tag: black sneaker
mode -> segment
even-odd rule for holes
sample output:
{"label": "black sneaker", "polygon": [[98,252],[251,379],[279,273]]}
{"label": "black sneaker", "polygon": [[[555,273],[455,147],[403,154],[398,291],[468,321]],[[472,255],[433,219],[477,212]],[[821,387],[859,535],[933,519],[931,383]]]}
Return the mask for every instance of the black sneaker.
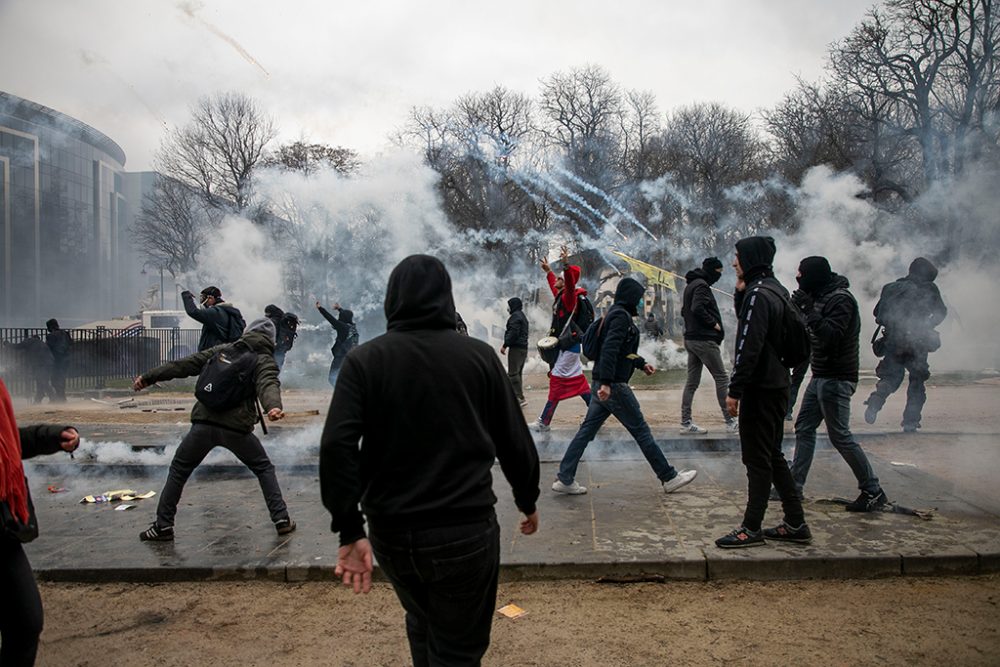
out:
{"label": "black sneaker", "polygon": [[285,535],[295,531],[297,526],[295,522],[290,519],[283,519],[278,521],[274,524],[278,535]]}
{"label": "black sneaker", "polygon": [[902,423],[902,429],[904,433],[915,433],[920,427],[920,423]]}
{"label": "black sneaker", "polygon": [[846,511],[853,512],[870,512],[879,511],[885,507],[888,502],[887,496],[880,488],[877,494],[869,494],[868,492],[862,491],[856,500],[846,505]]}
{"label": "black sneaker", "polygon": [[740,548],[758,546],[762,546],[766,544],[762,531],[753,531],[741,526],[724,536],[715,541],[716,546],[720,548]]}
{"label": "black sneaker", "polygon": [[807,544],[811,542],[812,537],[811,532],[806,523],[795,529],[785,522],[783,522],[774,528],[763,530],[763,535],[765,539],[803,544]]}
{"label": "black sneaker", "polygon": [[174,531],[172,526],[170,527],[160,528],[155,523],[146,530],[140,533],[140,541],[172,541],[174,538]]}

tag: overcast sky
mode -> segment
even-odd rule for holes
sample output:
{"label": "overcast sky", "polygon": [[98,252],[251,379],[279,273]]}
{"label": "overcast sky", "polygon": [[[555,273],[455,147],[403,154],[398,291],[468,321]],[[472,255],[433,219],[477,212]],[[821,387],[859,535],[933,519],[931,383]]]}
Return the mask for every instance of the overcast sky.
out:
{"label": "overcast sky", "polygon": [[223,0],[173,2],[145,0],[0,0],[0,89],[72,115],[107,134],[126,150],[128,170],[147,169],[167,126],[184,124],[191,104],[200,96],[227,89],[251,93],[275,117],[283,140],[305,139],[351,147],[366,155],[379,151],[413,105],[445,106],[466,92],[487,90],[498,84],[536,97],[540,79],[554,72],[592,63],[603,66],[622,87],[654,91],[662,111],[697,101],[718,101],[751,112],[776,104],[793,85],[796,74],[812,80],[821,75],[828,44],[846,35],[873,4],[873,0],[700,0],[696,2],[608,0],[510,0],[503,2],[472,0],[359,0],[355,2]]}

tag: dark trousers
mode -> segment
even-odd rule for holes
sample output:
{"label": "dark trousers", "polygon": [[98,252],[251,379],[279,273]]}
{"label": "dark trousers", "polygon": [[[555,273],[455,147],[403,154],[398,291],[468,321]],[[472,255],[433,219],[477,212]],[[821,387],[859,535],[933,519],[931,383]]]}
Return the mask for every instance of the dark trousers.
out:
{"label": "dark trousers", "polygon": [[508,348],[507,352],[508,358],[508,376],[515,394],[519,401],[524,399],[522,375],[524,366],[527,358],[527,348]]}
{"label": "dark trousers", "polygon": [[328,379],[331,386],[335,387],[340,368],[342,367],[347,355],[342,354],[340,355],[335,355],[331,363],[329,371]]}
{"label": "dark trousers", "polygon": [[258,438],[253,433],[243,434],[204,424],[193,424],[189,432],[182,440],[171,462],[166,482],[159,498],[157,509],[156,525],[161,528],[173,526],[177,507],[185,484],[192,472],[217,445],[229,450],[256,475],[273,523],[289,517],[275,473],[275,469]]}
{"label": "dark trousers", "polygon": [[59,402],[65,402],[66,398],[65,389],[68,366],[68,360],[57,358],[53,366],[50,378],[51,385],[55,399],[52,399]]}
{"label": "dark trousers", "polygon": [[40,635],[43,627],[43,612],[42,603],[29,561],[19,542],[0,537],[0,619],[0,665],[7,667],[30,666],[34,664]]}
{"label": "dark trousers", "polygon": [[273,356],[276,363],[279,369],[279,373],[282,370],[286,355],[288,350],[280,349],[276,349]]}
{"label": "dark trousers", "polygon": [[390,581],[405,612],[406,628],[414,667],[462,666],[477,665],[488,648],[496,599],[499,565],[499,527],[494,516],[478,523],[420,529],[385,531],[372,523],[370,539],[378,564]]}
{"label": "dark trousers", "polygon": [[752,388],[741,398],[739,426],[742,460],[747,470],[748,484],[748,500],[742,526],[755,531],[760,530],[767,506],[772,482],[782,501],[785,522],[794,527],[801,525],[804,521],[802,505],[786,460],[782,452],[783,425],[788,403],[788,389],[766,389]]}
{"label": "dark trousers", "polygon": [[34,377],[36,390],[33,401],[35,403],[41,403],[44,398],[48,397],[50,402],[56,401],[56,395],[52,387],[51,382],[52,368],[37,368],[34,372]]}
{"label": "dark trousers", "polygon": [[907,398],[902,419],[902,426],[920,426],[922,408],[926,400],[925,383],[930,376],[927,353],[890,349],[876,367],[876,374],[879,378],[875,390],[868,399],[867,404],[880,410],[889,396],[899,388],[904,378],[904,373],[909,372],[909,382],[907,390]]}

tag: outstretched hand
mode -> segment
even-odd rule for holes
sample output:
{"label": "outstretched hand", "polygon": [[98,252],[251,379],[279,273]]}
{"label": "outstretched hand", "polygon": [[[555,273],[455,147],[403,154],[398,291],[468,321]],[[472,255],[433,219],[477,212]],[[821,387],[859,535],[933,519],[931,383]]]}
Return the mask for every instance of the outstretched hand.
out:
{"label": "outstretched hand", "polygon": [[353,543],[340,547],[338,551],[338,559],[335,569],[335,575],[342,579],[343,585],[353,587],[355,593],[369,593],[371,586],[371,576],[373,568],[372,550],[368,538],[362,538]]}
{"label": "outstretched hand", "polygon": [[137,392],[151,385],[146,383],[141,374],[134,379],[133,384],[133,390]]}
{"label": "outstretched hand", "polygon": [[69,452],[73,452],[79,447],[80,441],[79,433],[75,427],[68,427],[60,433],[60,445],[63,450]]}

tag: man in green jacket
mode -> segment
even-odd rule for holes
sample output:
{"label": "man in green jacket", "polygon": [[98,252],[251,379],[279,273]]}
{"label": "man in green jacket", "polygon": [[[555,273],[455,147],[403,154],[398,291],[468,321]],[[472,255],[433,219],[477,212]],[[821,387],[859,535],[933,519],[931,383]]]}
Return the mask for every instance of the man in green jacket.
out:
{"label": "man in green jacket", "polygon": [[[215,411],[197,400],[191,412],[192,428],[182,440],[171,462],[167,479],[159,498],[155,523],[139,535],[142,541],[168,541],[174,539],[174,517],[185,483],[193,471],[217,445],[229,450],[257,476],[272,520],[279,536],[295,531],[296,523],[291,520],[275,474],[275,469],[261,443],[252,431],[259,418],[255,401],[259,399],[270,421],[283,419],[278,366],[273,358],[275,331],[273,323],[264,317],[253,322],[236,344],[242,343],[258,354],[253,379],[255,390],[250,396],[234,407]],[[201,351],[183,359],[162,365],[137,377],[132,388],[138,391],[161,381],[199,375],[206,364],[226,344]]]}

